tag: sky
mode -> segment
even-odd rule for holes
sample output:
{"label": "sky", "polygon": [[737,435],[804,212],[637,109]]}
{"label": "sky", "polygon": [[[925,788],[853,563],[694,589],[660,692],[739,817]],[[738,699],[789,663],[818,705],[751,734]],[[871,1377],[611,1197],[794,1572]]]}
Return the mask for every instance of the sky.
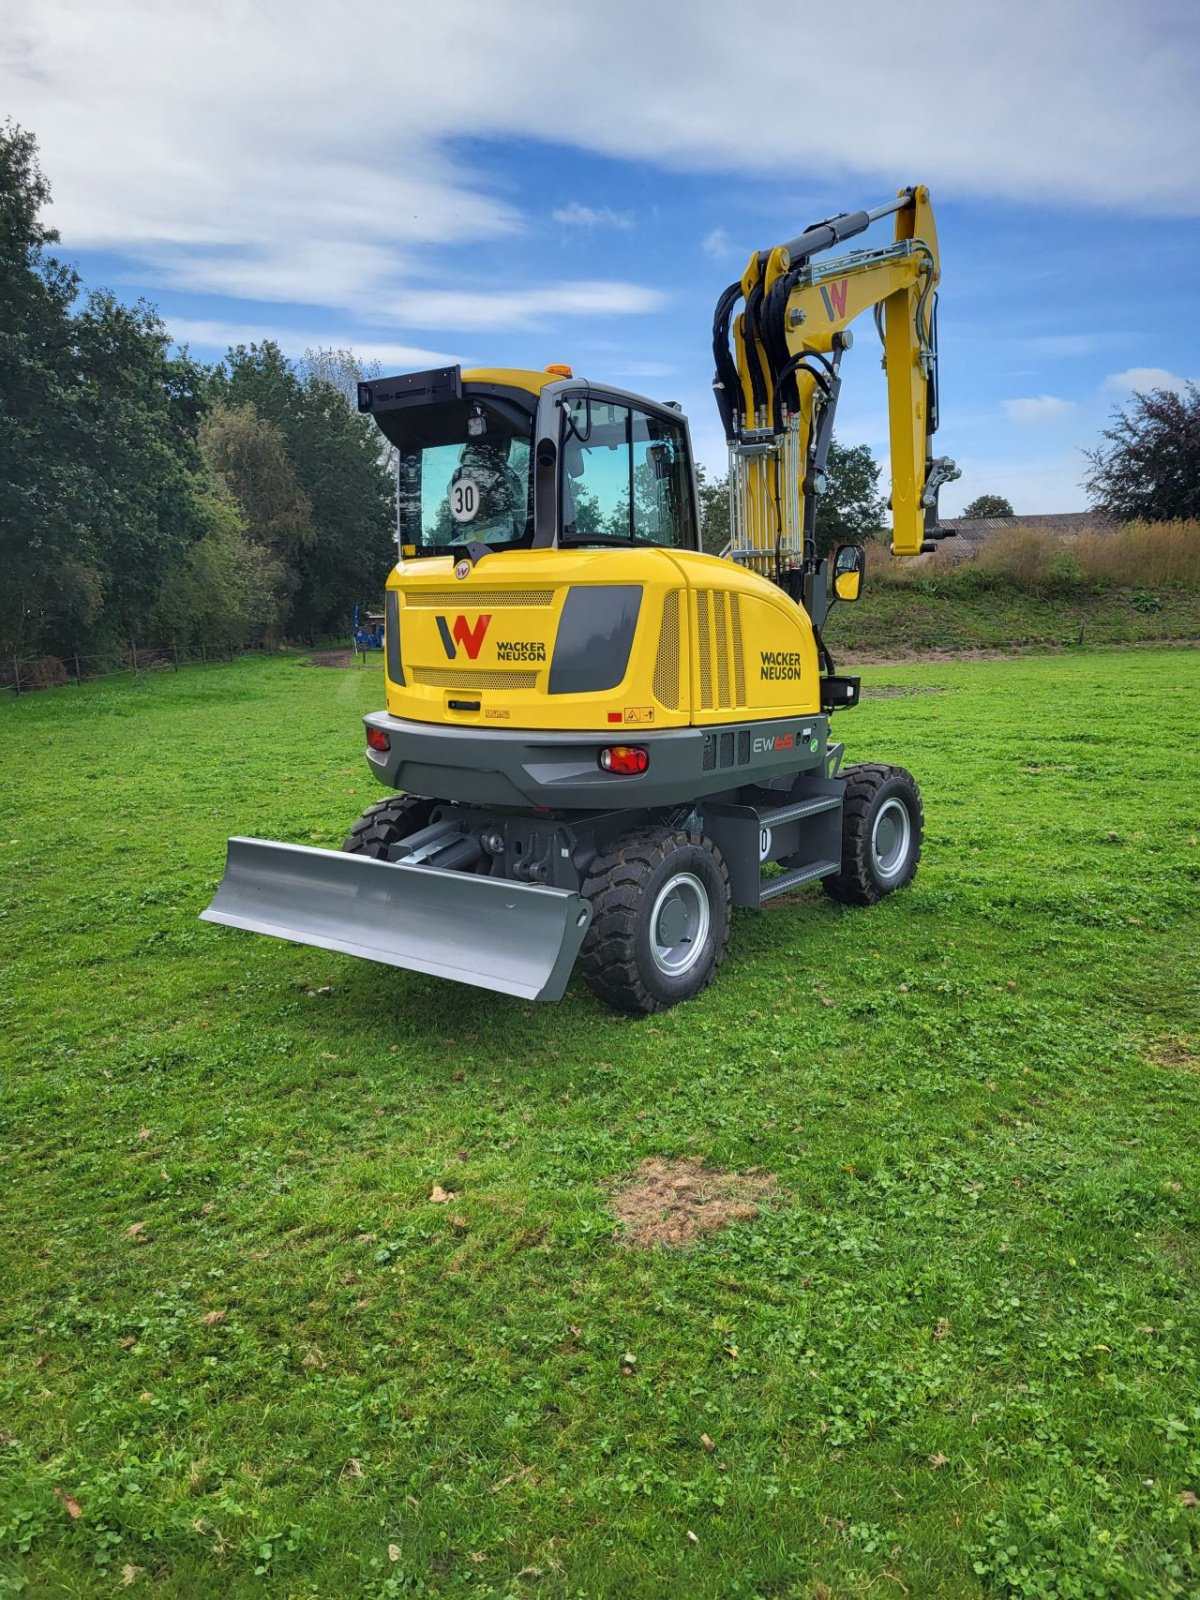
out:
{"label": "sky", "polygon": [[[1191,0],[909,0],[848,0],[829,8],[740,6],[736,0],[607,0],[600,6],[542,0],[341,0],[204,0],[0,0],[0,111],[35,133],[54,198],[48,219],[89,285],[155,303],[173,336],[201,359],[216,360],[230,344],[272,338],[295,357],[311,346],[347,346],[391,372],[449,363],[538,367],[569,361],[577,374],[684,404],[700,460],[720,474],[726,452],[710,388],[712,306],[751,255],[838,211],[878,205],[910,182],[931,186],[941,239],[941,452],[956,457],[964,476],[942,494],[943,515],[983,492],[1005,494],[1022,515],[1083,509],[1084,452],[1132,391],[1200,378],[1200,8]],[[887,459],[885,386],[869,320],[845,360],[837,434]]]}

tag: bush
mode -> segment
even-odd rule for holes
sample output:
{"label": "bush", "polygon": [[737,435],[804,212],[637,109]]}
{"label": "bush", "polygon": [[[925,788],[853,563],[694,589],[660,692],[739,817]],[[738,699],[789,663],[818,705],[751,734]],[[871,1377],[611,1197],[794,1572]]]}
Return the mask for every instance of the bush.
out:
{"label": "bush", "polygon": [[1094,582],[1102,578],[1115,585],[1161,587],[1169,584],[1200,584],[1200,520],[1152,523],[1134,521],[1112,532],[1089,531],[1078,536],[1071,545],[1087,578]]}
{"label": "bush", "polygon": [[869,578],[887,584],[915,584],[927,591],[934,582],[947,589],[971,592],[1008,588],[1028,592],[1058,593],[1088,589],[1098,592],[1111,587],[1148,589],[1200,585],[1200,520],[1159,523],[1134,522],[1116,529],[1093,527],[1064,538],[1035,523],[1003,529],[984,542],[975,559],[962,560],[953,546],[943,545],[933,556],[917,562],[892,557],[886,544],[873,541],[868,550]]}
{"label": "bush", "polygon": [[1031,526],[1019,526],[998,532],[982,546],[975,564],[980,571],[1004,579],[1014,587],[1028,591],[1039,587],[1048,575],[1054,559],[1061,554],[1064,542],[1042,529]]}
{"label": "bush", "polygon": [[0,682],[13,689],[19,684],[21,691],[62,686],[69,680],[65,664],[59,657],[51,655],[33,657],[3,662],[3,672]]}

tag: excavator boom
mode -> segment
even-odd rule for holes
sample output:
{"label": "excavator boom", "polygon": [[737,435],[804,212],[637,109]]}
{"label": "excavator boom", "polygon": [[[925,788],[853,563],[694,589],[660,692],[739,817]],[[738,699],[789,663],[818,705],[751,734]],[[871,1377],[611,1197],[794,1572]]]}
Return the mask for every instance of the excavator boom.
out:
{"label": "excavator boom", "polygon": [[[815,522],[841,382],[840,361],[853,342],[849,324],[872,309],[883,346],[888,388],[894,554],[915,556],[937,539],[937,489],[957,472],[952,462],[932,457],[931,440],[937,426],[936,289],[940,274],[937,236],[928,189],[914,186],[876,210],[845,213],[817,224],[786,243],[752,255],[741,278],[721,295],[714,320],[715,392],[730,449],[732,557],[777,581],[816,563]],[[823,254],[888,215],[896,217],[892,243],[825,259]]]}

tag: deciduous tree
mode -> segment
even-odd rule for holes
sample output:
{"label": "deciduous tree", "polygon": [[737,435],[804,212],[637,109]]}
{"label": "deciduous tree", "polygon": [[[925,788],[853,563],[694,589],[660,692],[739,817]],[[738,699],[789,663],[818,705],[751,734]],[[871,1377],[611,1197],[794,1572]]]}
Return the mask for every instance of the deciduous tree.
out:
{"label": "deciduous tree", "polygon": [[1094,510],[1105,512],[1122,521],[1165,521],[1200,518],[1200,389],[1189,381],[1180,392],[1158,388],[1135,394],[1128,406],[1114,409],[1110,427],[1101,434],[1105,443],[1085,453],[1090,467],[1084,481]]}
{"label": "deciduous tree", "polygon": [[1014,516],[1013,506],[1005,497],[995,494],[983,494],[972,500],[964,509],[962,515],[963,519],[978,519],[1008,517]]}

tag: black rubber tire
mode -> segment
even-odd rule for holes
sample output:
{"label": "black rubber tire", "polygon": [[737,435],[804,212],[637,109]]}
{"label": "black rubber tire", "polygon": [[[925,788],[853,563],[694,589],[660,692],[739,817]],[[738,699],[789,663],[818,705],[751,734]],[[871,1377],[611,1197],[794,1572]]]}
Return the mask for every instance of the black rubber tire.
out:
{"label": "black rubber tire", "polygon": [[[847,781],[843,809],[841,872],[822,881],[824,890],[833,899],[845,904],[870,905],[913,881],[920,861],[925,818],[919,788],[913,776],[902,768],[880,764],[861,764],[844,769]],[[871,846],[875,823],[883,807],[892,799],[899,800],[908,813],[909,835],[903,858],[889,875],[881,874]]]}
{"label": "black rubber tire", "polygon": [[428,824],[436,801],[409,795],[394,795],[368,808],[353,826],[342,846],[344,852],[363,854],[386,861],[391,847]]}
{"label": "black rubber tire", "polygon": [[[730,923],[731,897],[728,870],[717,846],[699,833],[660,827],[624,836],[593,861],[581,891],[593,903],[594,915],[580,954],[580,972],[595,995],[615,1009],[642,1014],[656,1013],[696,995],[711,983],[724,959]],[[657,967],[651,953],[651,916],[660,890],[677,872],[693,875],[707,892],[709,920],[702,953],[684,973],[672,976]]]}

